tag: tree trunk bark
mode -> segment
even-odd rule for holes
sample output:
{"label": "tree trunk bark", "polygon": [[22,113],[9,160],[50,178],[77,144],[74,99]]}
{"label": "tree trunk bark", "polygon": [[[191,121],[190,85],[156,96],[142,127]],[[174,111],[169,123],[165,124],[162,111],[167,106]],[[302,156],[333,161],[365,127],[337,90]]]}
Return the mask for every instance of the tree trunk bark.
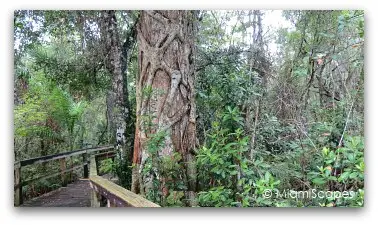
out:
{"label": "tree trunk bark", "polygon": [[126,39],[123,43],[122,46],[121,65],[121,69],[123,77],[123,90],[124,96],[125,108],[129,109],[129,113],[126,116],[126,126],[127,124],[125,136],[127,144],[127,149],[129,149],[129,151],[127,157],[128,162],[132,162],[133,152],[133,146],[135,134],[135,125],[131,118],[132,113],[132,108],[129,99],[129,95],[127,79],[128,61],[129,57],[129,53],[132,49],[136,41],[136,22],[134,22],[134,23],[130,29],[129,33],[127,34]]}
{"label": "tree trunk bark", "polygon": [[[171,156],[175,152],[181,153],[185,172],[184,177],[187,188],[186,197],[193,199],[196,183],[196,174],[193,151],[195,143],[196,124],[194,90],[194,13],[190,11],[142,11],[138,25],[139,63],[139,73],[137,77],[136,97],[137,105],[137,115],[133,161],[134,165],[132,181],[132,191],[138,193],[147,193],[152,188],[148,183],[154,178],[158,178],[164,191],[164,177],[159,176],[158,171],[154,174],[141,174],[146,161],[151,155],[148,151],[147,144],[150,137],[159,132],[165,132],[163,147],[158,150],[158,157]],[[190,201],[189,206],[194,204]]]}
{"label": "tree trunk bark", "polygon": [[116,148],[120,151],[122,158],[126,153],[126,140],[125,135],[127,118],[129,118],[129,107],[127,96],[124,92],[124,83],[125,81],[122,72],[122,53],[115,11],[102,11],[102,19],[100,24],[101,28],[101,37],[105,47],[105,65],[107,69],[112,75],[112,87],[107,96],[107,108],[108,106],[107,114],[109,126],[111,134],[111,141],[116,144]]}

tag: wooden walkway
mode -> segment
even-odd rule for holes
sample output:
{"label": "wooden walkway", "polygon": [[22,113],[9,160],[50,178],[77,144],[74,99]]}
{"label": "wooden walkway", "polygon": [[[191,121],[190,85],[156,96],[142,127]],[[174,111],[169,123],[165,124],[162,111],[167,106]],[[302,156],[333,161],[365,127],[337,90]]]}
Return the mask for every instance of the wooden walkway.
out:
{"label": "wooden walkway", "polygon": [[76,181],[73,183],[67,185],[67,187],[63,187],[35,198],[29,200],[24,202],[25,203],[19,206],[24,207],[91,207],[91,189],[89,180],[82,179]]}
{"label": "wooden walkway", "polygon": [[[160,206],[116,184],[106,176],[102,177],[97,174],[97,162],[105,158],[115,158],[115,153],[114,146],[102,146],[92,148],[82,149],[28,159],[15,162],[14,173],[15,184],[14,185],[14,205],[24,207],[101,207],[105,205],[106,200],[106,207],[160,207]],[[66,174],[79,168],[83,168],[83,175],[84,179],[80,179],[63,187],[35,198],[25,201],[23,199],[22,187],[39,180],[57,176],[61,176],[61,184],[68,184],[68,182]],[[60,165],[60,172],[48,171],[51,173],[27,180],[21,178],[22,173],[22,168],[26,166],[31,166],[35,164],[58,160]],[[67,170],[67,164],[66,159],[73,156],[82,156],[81,164],[76,166],[71,165]]]}

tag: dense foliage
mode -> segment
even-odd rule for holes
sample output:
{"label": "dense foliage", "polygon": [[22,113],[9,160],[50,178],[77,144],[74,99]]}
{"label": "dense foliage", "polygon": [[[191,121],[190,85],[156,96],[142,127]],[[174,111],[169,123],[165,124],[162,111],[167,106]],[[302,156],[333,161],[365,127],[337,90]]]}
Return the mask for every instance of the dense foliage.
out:
{"label": "dense foliage", "polygon": [[[363,11],[287,11],[277,12],[258,10],[236,11],[203,11],[196,13],[196,78],[195,82],[196,122],[196,144],[195,153],[196,183],[196,205],[203,207],[348,207],[362,207],[364,203],[364,17]],[[14,128],[14,152],[16,161],[24,159],[92,146],[114,144],[109,118],[109,92],[112,86],[112,75],[107,65],[106,44],[101,36],[101,11],[15,11]],[[136,96],[135,91],[138,74],[138,59],[134,35],[138,12],[115,12],[119,23],[117,31],[125,54],[122,59],[125,93],[130,113],[128,118],[127,155],[118,154],[115,160],[104,160],[100,167],[100,172],[113,174],[122,186],[130,189],[134,130],[136,114]],[[188,206],[187,191],[184,162],[181,155],[176,152],[169,156],[161,156],[160,150],[164,147],[166,132],[157,132],[148,137],[146,144],[149,156],[141,173],[152,177],[148,184],[150,192],[141,194],[160,205],[177,207]],[[24,190],[25,195],[34,196],[60,186],[59,180],[53,178],[33,184]],[[32,177],[50,168],[59,166],[54,164],[28,168],[23,176]],[[154,114],[142,117],[143,125],[154,131]],[[150,95],[157,91],[148,85],[143,91],[143,95]],[[273,25],[272,15],[282,21],[285,26]],[[72,157],[71,165],[79,160]],[[340,198],[339,193],[349,196]]]}

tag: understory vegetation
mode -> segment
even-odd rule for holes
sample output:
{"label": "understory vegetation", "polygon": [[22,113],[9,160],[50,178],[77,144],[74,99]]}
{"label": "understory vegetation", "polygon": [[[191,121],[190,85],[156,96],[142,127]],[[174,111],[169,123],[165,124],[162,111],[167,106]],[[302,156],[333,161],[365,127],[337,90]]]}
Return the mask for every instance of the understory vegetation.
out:
{"label": "understory vegetation", "polygon": [[[143,73],[151,73],[157,50],[149,55],[145,51],[153,48],[154,34],[148,37],[148,18],[164,22],[171,14],[163,12],[123,11],[14,11],[14,151],[15,161],[103,145],[114,145],[118,151],[114,160],[103,160],[99,168],[100,173],[109,173],[118,179],[118,184],[164,207],[363,207],[364,201],[364,12],[359,10],[323,11],[222,10],[218,11],[195,11],[182,17],[192,23],[185,28],[186,36],[180,37],[178,33],[156,70],[153,78],[143,78]],[[54,177],[25,186],[22,193],[29,199],[62,186],[59,177]],[[22,178],[28,180],[60,167],[57,163],[45,163],[23,168]],[[176,80],[170,78],[164,83],[163,64],[172,64],[172,70],[166,69],[169,77],[176,76],[176,70],[182,73]],[[171,37],[168,35],[154,47],[164,49]],[[81,163],[80,158],[72,157],[66,164],[72,167]],[[71,180],[81,177],[82,171],[78,170],[70,174]],[[137,50],[146,43],[151,44],[141,52]],[[171,58],[179,59],[177,65],[173,65]],[[190,71],[187,80],[182,71]],[[143,60],[150,60],[148,66],[143,65]],[[178,26],[186,26],[183,21]],[[134,178],[138,174],[137,185]]]}

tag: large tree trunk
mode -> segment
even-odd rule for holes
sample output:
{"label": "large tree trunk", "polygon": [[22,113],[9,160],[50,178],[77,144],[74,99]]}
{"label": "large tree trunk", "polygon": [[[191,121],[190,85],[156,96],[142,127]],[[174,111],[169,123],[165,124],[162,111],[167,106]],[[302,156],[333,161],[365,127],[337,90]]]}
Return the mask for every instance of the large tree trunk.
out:
{"label": "large tree trunk", "polygon": [[184,169],[183,178],[187,185],[186,198],[193,199],[196,183],[194,157],[193,152],[195,141],[195,120],[194,79],[194,13],[190,11],[142,11],[138,25],[139,63],[139,74],[137,78],[137,116],[133,160],[134,166],[132,181],[132,191],[143,194],[152,189],[152,179],[159,179],[163,193],[167,195],[165,187],[165,178],[161,177],[157,167],[154,174],[141,174],[146,161],[151,155],[146,148],[150,137],[157,133],[165,132],[163,147],[159,149],[157,157],[170,156],[175,152],[181,153]]}
{"label": "large tree trunk", "polygon": [[125,135],[127,118],[129,118],[128,100],[125,96],[124,89],[124,77],[122,73],[122,53],[117,24],[117,20],[115,15],[115,11],[103,11],[100,25],[101,27],[101,36],[104,46],[106,63],[105,64],[107,69],[112,75],[112,87],[107,96],[107,106],[108,108],[107,113],[109,126],[111,134],[111,141],[115,143],[122,156],[126,155],[126,140]]}

